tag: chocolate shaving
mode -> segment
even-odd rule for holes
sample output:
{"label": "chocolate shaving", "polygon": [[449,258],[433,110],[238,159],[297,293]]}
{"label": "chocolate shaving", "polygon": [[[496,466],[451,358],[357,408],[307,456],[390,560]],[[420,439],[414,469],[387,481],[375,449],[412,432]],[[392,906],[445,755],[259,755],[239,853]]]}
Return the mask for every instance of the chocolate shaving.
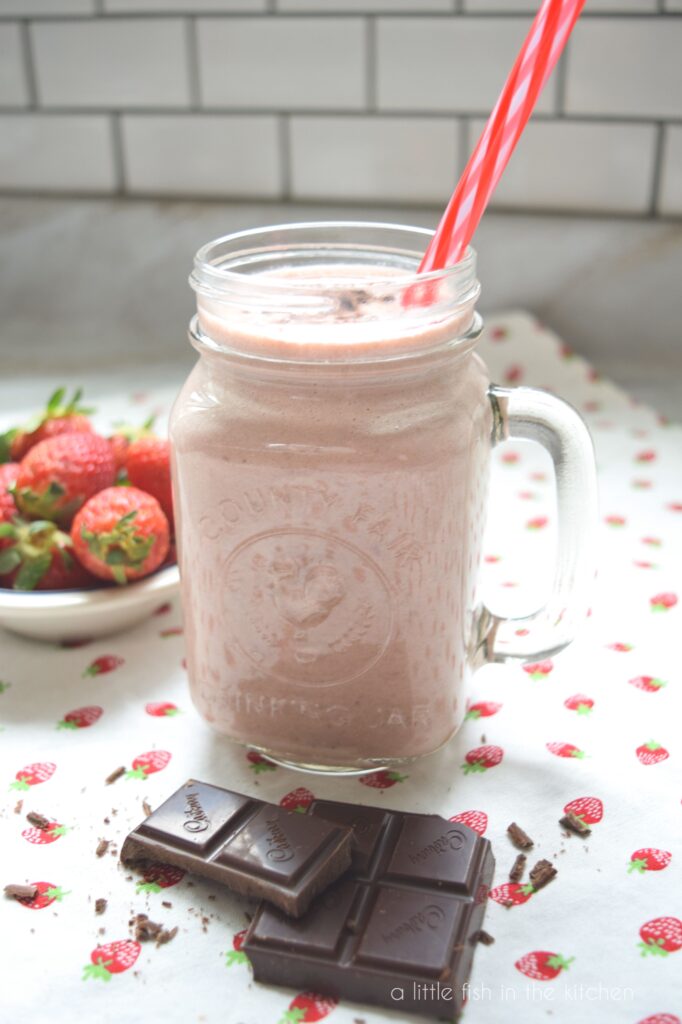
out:
{"label": "chocolate shaving", "polygon": [[516,822],[512,822],[507,829],[507,834],[514,845],[518,848],[524,850],[532,848],[534,844],[534,842]]}
{"label": "chocolate shaving", "polygon": [[567,830],[584,837],[591,835],[591,830],[588,825],[584,823],[581,819],[571,812],[569,812],[559,820],[559,824]]}
{"label": "chocolate shaving", "polygon": [[28,822],[40,830],[45,831],[49,829],[51,822],[43,815],[32,811],[27,813],[26,818]]}
{"label": "chocolate shaving", "polygon": [[487,946],[493,945],[496,939],[483,929],[480,929],[472,934],[472,943],[480,943]]}
{"label": "chocolate shaving", "polygon": [[23,807],[23,800],[19,799],[14,808],[14,813],[17,814],[21,814]]}
{"label": "chocolate shaving", "polygon": [[537,891],[554,879],[558,873],[556,868],[546,859],[542,859],[536,863],[529,873],[529,878],[533,888]]}
{"label": "chocolate shaving", "polygon": [[30,884],[15,884],[11,883],[4,886],[4,890],[5,896],[11,898],[33,900],[38,894],[38,886]]}
{"label": "chocolate shaving", "polygon": [[116,782],[120,778],[124,775],[126,770],[124,766],[120,766],[108,775],[105,780],[105,785],[110,785]]}
{"label": "chocolate shaving", "polygon": [[100,915],[104,913],[107,907],[107,900],[104,898],[97,898],[95,902],[95,914]]}
{"label": "chocolate shaving", "polygon": [[152,813],[152,809],[150,805],[146,799],[143,799],[142,803],[142,807],[146,817],[149,817]]}
{"label": "chocolate shaving", "polygon": [[162,901],[162,906],[166,908],[172,908],[172,902],[168,901]]}
{"label": "chocolate shaving", "polygon": [[176,935],[178,930],[177,926],[170,930],[166,929],[159,923],[151,921],[146,914],[138,914],[128,923],[135,928],[134,937],[139,942],[152,941],[156,942],[157,947],[171,941]]}
{"label": "chocolate shaving", "polygon": [[525,854],[520,853],[516,858],[509,874],[509,880],[514,883],[519,883],[524,873],[527,859]]}
{"label": "chocolate shaving", "polygon": [[178,931],[178,927],[176,926],[169,930],[163,929],[157,937],[156,943],[157,947],[171,941],[176,935]]}
{"label": "chocolate shaving", "polygon": [[96,848],[95,852],[97,857],[100,858],[106,853],[110,845],[110,840],[104,839],[100,839]]}

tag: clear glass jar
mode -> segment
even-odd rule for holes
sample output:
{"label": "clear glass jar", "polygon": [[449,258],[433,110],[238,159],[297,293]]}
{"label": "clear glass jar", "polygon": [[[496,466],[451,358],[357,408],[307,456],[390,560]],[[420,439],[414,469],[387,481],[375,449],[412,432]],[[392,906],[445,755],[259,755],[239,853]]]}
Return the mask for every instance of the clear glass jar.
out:
{"label": "clear glass jar", "polygon": [[[468,673],[485,660],[546,656],[571,641],[577,619],[584,617],[594,564],[595,484],[591,442],[579,414],[543,391],[491,387],[486,368],[473,349],[482,325],[474,307],[479,293],[472,250],[456,267],[416,278],[415,271],[430,234],[418,229],[373,224],[319,223],[270,228],[228,236],[200,249],[191,280],[199,307],[189,335],[200,357],[175,403],[171,419],[175,502],[190,685],[198,711],[218,730],[278,761],[318,771],[367,771],[430,753],[449,741],[464,717]],[[521,620],[498,620],[476,602],[491,446],[511,432],[545,443],[556,463],[560,517],[559,555],[553,593],[544,609]]]}

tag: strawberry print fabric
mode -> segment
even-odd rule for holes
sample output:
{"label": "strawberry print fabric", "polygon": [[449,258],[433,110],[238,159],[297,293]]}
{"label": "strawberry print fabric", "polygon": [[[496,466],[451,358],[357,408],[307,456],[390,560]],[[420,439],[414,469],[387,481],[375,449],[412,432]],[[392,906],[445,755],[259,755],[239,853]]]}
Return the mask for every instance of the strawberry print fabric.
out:
{"label": "strawberry print fabric", "polygon": [[[682,766],[679,641],[682,630],[682,431],[633,401],[525,313],[491,318],[479,350],[496,382],[547,387],[575,405],[587,419],[595,441],[601,492],[600,560],[590,615],[575,645],[552,659],[484,667],[474,678],[467,721],[446,751],[398,771],[342,780],[308,777],[274,766],[213,734],[193,709],[187,692],[180,607],[176,600],[127,633],[69,648],[40,644],[0,632],[0,747],[2,884],[34,882],[39,891],[32,901],[1,900],[4,982],[0,994],[0,1018],[16,1023],[50,1021],[272,1024],[417,1022],[418,1016],[381,1010],[253,982],[242,944],[252,904],[175,869],[154,865],[143,875],[118,866],[118,851],[127,832],[190,776],[303,810],[315,796],[439,814],[474,827],[493,843],[497,866],[485,924],[495,944],[477,947],[465,1021],[474,1024],[520,1019],[529,1024],[679,1024],[682,1016]],[[495,452],[482,584],[487,603],[498,613],[526,614],[541,602],[551,576],[556,520],[548,456],[528,442],[509,441]],[[114,393],[104,381],[83,381],[87,396],[99,405],[103,427],[115,420],[142,421],[151,411],[169,412],[172,388],[137,394]],[[527,866],[547,857],[559,875],[539,892],[524,878],[511,883],[508,875],[517,853],[505,833],[514,820],[536,841]],[[138,941],[128,922],[140,912],[178,934],[165,945]],[[569,811],[592,829],[590,837],[565,836],[557,820]],[[26,414],[39,406],[50,384],[26,399]],[[29,811],[45,817],[40,827],[25,818]]]}

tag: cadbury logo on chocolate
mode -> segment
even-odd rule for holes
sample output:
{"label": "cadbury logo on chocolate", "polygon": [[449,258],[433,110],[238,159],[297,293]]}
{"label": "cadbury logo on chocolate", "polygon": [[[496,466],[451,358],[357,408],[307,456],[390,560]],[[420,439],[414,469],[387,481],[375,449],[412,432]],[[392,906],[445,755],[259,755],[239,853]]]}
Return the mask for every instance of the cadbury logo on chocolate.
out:
{"label": "cadbury logo on chocolate", "polygon": [[265,855],[267,859],[277,862],[282,862],[291,860],[294,856],[294,852],[280,824],[274,819],[266,819],[266,825],[268,834],[266,840],[268,847]]}
{"label": "cadbury logo on chocolate", "polygon": [[191,792],[186,795],[187,805],[184,812],[186,820],[183,823],[183,827],[187,832],[196,833],[204,831],[210,826],[210,822],[196,794]]}
{"label": "cadbury logo on chocolate", "polygon": [[461,849],[465,843],[465,837],[463,833],[456,829],[450,829],[419,850],[415,853],[409,855],[409,859],[412,864],[417,864],[426,860],[435,854],[441,854],[450,850],[456,851]]}
{"label": "cadbury logo on chocolate", "polygon": [[444,912],[438,905],[432,904],[426,906],[420,911],[412,915],[401,922],[394,928],[388,932],[382,933],[383,942],[389,943],[409,935],[418,935],[426,929],[436,930],[445,917]]}

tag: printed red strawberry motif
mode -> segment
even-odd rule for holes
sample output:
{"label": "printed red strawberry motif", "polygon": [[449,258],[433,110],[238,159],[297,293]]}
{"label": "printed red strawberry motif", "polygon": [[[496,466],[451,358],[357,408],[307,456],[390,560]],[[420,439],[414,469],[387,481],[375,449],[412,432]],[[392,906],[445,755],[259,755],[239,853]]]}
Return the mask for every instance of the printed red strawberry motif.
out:
{"label": "printed red strawberry motif", "polygon": [[633,645],[627,643],[619,642],[615,642],[607,645],[608,648],[616,652],[625,653],[629,652],[633,650]]}
{"label": "printed red strawberry motif", "polygon": [[594,700],[583,694],[576,694],[564,700],[564,705],[567,709],[576,711],[580,715],[584,716],[590,714],[594,705]]}
{"label": "printed red strawberry motif", "polygon": [[650,605],[653,612],[663,612],[675,607],[678,601],[677,595],[670,592],[664,592],[656,595],[650,598]]}
{"label": "printed red strawberry motif", "polygon": [[255,751],[248,751],[246,757],[250,767],[256,774],[260,774],[266,771],[272,771],[276,770],[276,765],[265,758],[262,755]]}
{"label": "printed red strawberry motif", "polygon": [[505,883],[490,890],[489,897],[499,904],[506,906],[521,905],[528,901],[536,891],[530,883]]}
{"label": "printed red strawberry motif", "polygon": [[46,782],[51,778],[56,769],[56,765],[51,762],[36,762],[29,765],[17,772],[15,777],[15,781],[10,784],[10,789],[23,791],[27,790],[32,786]]}
{"label": "printed red strawberry motif", "polygon": [[529,978],[540,981],[553,980],[574,961],[574,957],[565,959],[559,954],[543,951],[533,951],[520,958],[515,964],[516,969]]}
{"label": "printed red strawberry motif", "polygon": [[533,679],[537,680],[546,678],[553,670],[554,666],[551,659],[546,659],[540,662],[524,664],[522,667],[525,672]]}
{"label": "printed red strawberry motif", "polygon": [[123,973],[134,965],[142,948],[139,943],[129,939],[110,942],[95,948],[91,954],[91,963],[85,966],[83,974],[83,980],[98,979],[109,982],[113,974]]}
{"label": "printed red strawberry motif", "polygon": [[598,798],[589,796],[577,798],[571,801],[564,806],[564,813],[573,815],[586,825],[592,825],[601,822],[603,815],[603,802]]}
{"label": "printed red strawberry motif", "polygon": [[58,723],[57,728],[73,730],[78,729],[87,728],[97,722],[103,713],[103,709],[98,706],[87,706],[70,711],[65,714],[63,719]]}
{"label": "printed red strawberry motif", "polygon": [[43,909],[49,906],[56,901],[60,901],[69,893],[64,891],[59,887],[50,882],[43,881],[29,883],[36,887],[38,891],[37,895],[31,899],[25,897],[17,898],[17,902],[30,909]]}
{"label": "printed red strawberry motif", "polygon": [[642,874],[648,871],[659,871],[665,869],[670,863],[673,856],[670,852],[654,848],[642,848],[633,852],[628,863],[628,873],[637,873]]}
{"label": "printed red strawberry motif", "polygon": [[666,682],[656,677],[644,676],[638,676],[629,680],[630,685],[650,693],[655,693],[667,685]]}
{"label": "printed red strawberry motif", "polygon": [[312,992],[302,992],[292,1000],[287,1011],[281,1016],[279,1024],[313,1024],[329,1015],[338,1004],[338,999],[318,995]]}
{"label": "printed red strawberry motif", "polygon": [[674,512],[682,512],[682,502],[672,502],[667,504],[667,509]]}
{"label": "printed red strawberry motif", "polygon": [[652,449],[647,449],[639,452],[635,454],[634,460],[638,463],[647,463],[652,462],[656,460],[657,456],[656,452]]}
{"label": "printed red strawberry motif", "polygon": [[165,629],[159,632],[159,635],[161,638],[165,638],[182,635],[183,633],[183,627],[178,626]]}
{"label": "printed red strawberry motif", "polygon": [[520,460],[520,456],[518,452],[514,451],[506,451],[501,457],[501,462],[506,465],[512,465],[517,464]]}
{"label": "printed red strawberry motif", "polygon": [[646,766],[656,764],[668,758],[670,753],[662,746],[655,741],[652,740],[639,746],[636,750],[636,754],[640,762]]}
{"label": "printed red strawberry motif", "polygon": [[651,536],[647,536],[642,538],[641,537],[641,542],[650,546],[658,547],[662,546],[662,542],[659,538]]}
{"label": "printed red strawberry motif", "polygon": [[639,1022],[639,1024],[682,1024],[679,1017],[672,1014],[664,1013],[657,1013]]}
{"label": "printed red strawberry motif", "polygon": [[523,372],[523,368],[517,364],[513,364],[504,371],[504,380],[508,383],[513,383],[517,382],[522,378]]}
{"label": "printed red strawberry motif", "polygon": [[529,474],[529,478],[535,482],[545,482],[547,479],[547,474],[542,471],[535,471]]}
{"label": "printed red strawberry motif", "polygon": [[640,929],[639,933],[642,941],[639,945],[642,956],[651,955],[665,956],[682,948],[682,920],[672,917],[660,917],[652,920],[644,924]]}
{"label": "printed red strawberry motif", "polygon": [[539,516],[528,520],[526,523],[526,527],[528,530],[537,531],[546,527],[548,523],[548,517],[543,516]]}
{"label": "printed red strawberry motif", "polygon": [[164,769],[170,761],[172,756],[170,752],[162,750],[154,750],[137,756],[134,760],[132,765],[132,769],[126,772],[126,779],[139,779],[144,780],[150,775],[158,772]]}
{"label": "printed red strawberry motif", "polygon": [[508,332],[507,328],[501,327],[495,327],[489,329],[488,333],[488,337],[493,341],[499,342],[503,340],[508,336]]}
{"label": "printed red strawberry motif", "polygon": [[566,758],[584,759],[586,755],[585,752],[581,750],[574,745],[569,743],[554,742],[550,742],[545,745],[549,752],[559,757]]}
{"label": "printed red strawberry motif", "polygon": [[653,486],[653,482],[648,479],[644,479],[638,478],[632,480],[631,484],[633,488],[642,490],[649,489]]}
{"label": "printed red strawberry motif", "polygon": [[156,616],[161,616],[170,613],[172,606],[169,602],[165,602],[156,609],[153,614]]}
{"label": "printed red strawberry motif", "polygon": [[503,704],[492,702],[477,702],[469,707],[464,718],[468,720],[476,720],[480,718],[494,716],[501,708]]}
{"label": "printed red strawberry motif", "polygon": [[465,764],[460,765],[465,774],[483,772],[500,764],[503,759],[504,754],[503,749],[498,746],[490,745],[485,745],[480,747],[473,749],[465,755]]}
{"label": "printed red strawberry motif", "polygon": [[185,877],[185,870],[174,866],[163,864],[151,864],[143,873],[143,881],[137,883],[136,889],[137,893],[149,892],[150,893],[158,893],[165,889],[173,886],[179,883]]}
{"label": "printed red strawberry motif", "polygon": [[480,835],[484,835],[487,829],[488,823],[488,817],[485,812],[478,810],[468,810],[459,813],[453,816],[448,820],[463,824],[474,830]]}
{"label": "printed red strawberry motif", "polygon": [[46,845],[55,841],[71,829],[55,821],[51,821],[46,829],[42,829],[32,826],[22,831],[21,836],[34,845]]}
{"label": "printed red strawberry motif", "polygon": [[605,519],[606,524],[613,527],[620,527],[625,526],[626,520],[623,516],[617,515],[608,515]]}
{"label": "printed red strawberry motif", "polygon": [[659,567],[656,564],[649,561],[633,560],[633,566],[644,569],[655,569]]}
{"label": "printed red strawberry motif", "polygon": [[280,806],[286,809],[304,813],[315,798],[313,793],[304,787],[300,787],[286,794],[280,801]]}
{"label": "printed red strawberry motif", "polygon": [[384,789],[390,788],[396,784],[401,783],[407,779],[409,775],[402,775],[395,771],[379,770],[360,777],[359,782],[371,788]]}
{"label": "printed red strawberry motif", "polygon": [[247,929],[244,929],[234,934],[232,941],[233,948],[225,954],[225,966],[229,967],[236,964],[249,963],[249,958],[242,949],[243,942],[246,935]]}
{"label": "printed red strawberry motif", "polygon": [[112,655],[103,655],[93,660],[83,673],[83,677],[95,676],[108,673],[114,670],[124,664],[124,659],[118,656]]}
{"label": "printed red strawberry motif", "polygon": [[180,713],[179,710],[175,704],[170,702],[150,702],[145,705],[145,710],[148,715],[155,717],[169,717],[174,716]]}
{"label": "printed red strawberry motif", "polygon": [[493,564],[497,563],[501,561],[501,556],[491,554],[484,556],[484,560],[486,563]]}

